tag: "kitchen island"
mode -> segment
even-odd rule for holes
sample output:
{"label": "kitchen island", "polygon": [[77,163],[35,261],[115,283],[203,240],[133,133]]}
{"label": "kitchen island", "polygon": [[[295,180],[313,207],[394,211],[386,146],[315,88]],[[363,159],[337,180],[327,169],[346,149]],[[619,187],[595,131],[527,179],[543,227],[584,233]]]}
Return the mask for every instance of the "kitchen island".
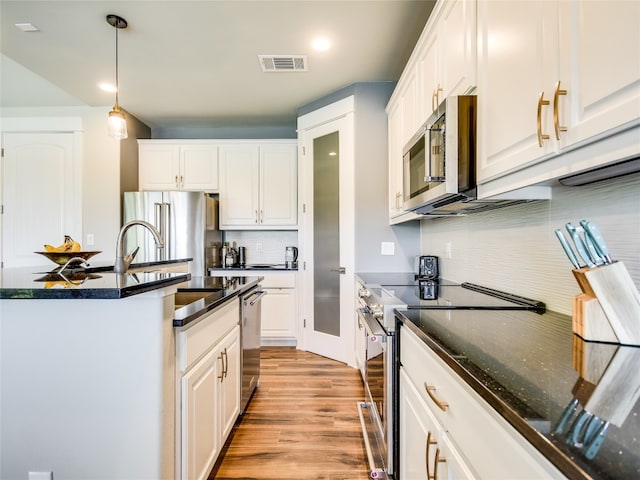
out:
{"label": "kitchen island", "polygon": [[[108,270],[67,273],[67,280],[49,278],[45,269],[3,269],[0,283],[0,479],[29,478],[29,472],[53,472],[54,478],[77,479],[159,479],[180,477],[180,460],[176,461],[180,436],[179,393],[176,352],[176,331],[198,325],[200,317],[231,304],[237,309],[237,296],[260,282],[260,277],[191,280],[190,274],[152,271],[118,274]],[[203,298],[176,310],[176,293],[193,291],[204,293]]]}

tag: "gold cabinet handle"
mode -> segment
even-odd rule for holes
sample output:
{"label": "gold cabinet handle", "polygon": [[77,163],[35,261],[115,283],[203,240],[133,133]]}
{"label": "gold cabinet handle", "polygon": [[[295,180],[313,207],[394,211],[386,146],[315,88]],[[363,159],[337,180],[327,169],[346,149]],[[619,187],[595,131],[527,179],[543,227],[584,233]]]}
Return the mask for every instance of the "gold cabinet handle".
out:
{"label": "gold cabinet handle", "polygon": [[401,207],[400,202],[402,195],[402,193],[401,192],[397,192],[395,198],[396,202],[395,200],[396,206],[396,210],[400,210]]}
{"label": "gold cabinet handle", "polygon": [[537,133],[539,145],[541,147],[543,147],[544,140],[548,140],[550,138],[549,135],[542,133],[542,107],[548,105],[549,105],[549,101],[544,99],[544,91],[540,93],[538,102],[537,111]]}
{"label": "gold cabinet handle", "polygon": [[560,140],[560,132],[567,132],[567,127],[560,125],[558,110],[559,98],[560,95],[567,95],[567,90],[559,88],[561,83],[559,80],[556,85],[554,94],[553,115],[555,134],[557,140]]}
{"label": "gold cabinet handle", "polygon": [[225,378],[228,376],[228,358],[227,349],[226,346],[223,352],[224,357],[224,361],[223,374]]}
{"label": "gold cabinet handle", "polygon": [[426,391],[428,395],[431,399],[442,411],[446,411],[449,406],[449,404],[448,403],[437,398],[433,392],[435,392],[436,388],[435,386],[431,385],[429,385],[425,382],[424,386]]}
{"label": "gold cabinet handle", "polygon": [[441,449],[437,448],[435,453],[434,464],[434,475],[429,479],[432,480],[437,480],[438,478],[438,464],[447,462],[445,457],[440,455],[440,450]]}
{"label": "gold cabinet handle", "polygon": [[221,374],[216,377],[221,380],[221,384],[224,380],[224,362],[223,355],[221,352],[218,358],[221,362]]}
{"label": "gold cabinet handle", "polygon": [[259,223],[258,210],[255,210],[255,222],[257,225],[258,221]]}
{"label": "gold cabinet handle", "polygon": [[180,186],[178,180],[178,175],[176,175],[175,178],[175,184],[178,189]]}
{"label": "gold cabinet handle", "polygon": [[427,439],[426,443],[425,454],[426,466],[427,480],[429,480],[432,478],[430,474],[430,467],[429,463],[430,447],[432,445],[436,445],[437,441],[436,440],[432,438],[432,435],[430,431],[429,431],[427,435]]}
{"label": "gold cabinet handle", "polygon": [[437,87],[433,92],[432,95],[432,111],[436,110],[439,104],[439,92],[443,92],[443,89],[439,83]]}
{"label": "gold cabinet handle", "polygon": [[260,223],[262,224],[264,221],[264,214],[263,210],[260,210]]}

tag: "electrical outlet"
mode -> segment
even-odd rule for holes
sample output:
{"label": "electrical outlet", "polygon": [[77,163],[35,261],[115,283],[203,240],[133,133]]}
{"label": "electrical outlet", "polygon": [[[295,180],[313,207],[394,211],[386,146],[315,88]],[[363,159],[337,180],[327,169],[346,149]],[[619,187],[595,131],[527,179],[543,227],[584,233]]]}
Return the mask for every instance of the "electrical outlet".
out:
{"label": "electrical outlet", "polygon": [[445,258],[450,259],[452,258],[452,245],[450,241],[445,243]]}
{"label": "electrical outlet", "polygon": [[53,472],[30,472],[32,471],[28,472],[28,480],[53,480]]}
{"label": "electrical outlet", "polygon": [[88,246],[92,246],[96,243],[95,242],[94,234],[87,234],[86,239],[86,245]]}

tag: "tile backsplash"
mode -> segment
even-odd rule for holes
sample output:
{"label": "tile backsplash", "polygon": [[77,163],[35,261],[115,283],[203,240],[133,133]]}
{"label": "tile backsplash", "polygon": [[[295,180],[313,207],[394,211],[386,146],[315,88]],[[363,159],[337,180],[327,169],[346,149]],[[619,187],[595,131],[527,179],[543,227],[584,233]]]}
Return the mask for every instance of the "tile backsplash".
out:
{"label": "tile backsplash", "polygon": [[237,246],[242,246],[246,248],[246,264],[284,264],[285,250],[285,246],[298,246],[298,231],[225,231],[223,237],[223,241],[232,242],[236,242]]}
{"label": "tile backsplash", "polygon": [[[572,267],[560,246],[554,232],[558,227],[565,231],[564,224],[569,221],[575,224],[585,218],[596,222],[602,231],[614,260],[623,261],[636,285],[640,287],[640,173],[580,187],[554,187],[552,200],[520,205],[462,217],[425,220],[421,221],[421,253],[440,256],[442,277],[454,281],[469,281],[543,301],[550,310],[570,315],[572,297],[580,292],[571,272]],[[450,245],[451,258],[446,258],[447,244]]]}

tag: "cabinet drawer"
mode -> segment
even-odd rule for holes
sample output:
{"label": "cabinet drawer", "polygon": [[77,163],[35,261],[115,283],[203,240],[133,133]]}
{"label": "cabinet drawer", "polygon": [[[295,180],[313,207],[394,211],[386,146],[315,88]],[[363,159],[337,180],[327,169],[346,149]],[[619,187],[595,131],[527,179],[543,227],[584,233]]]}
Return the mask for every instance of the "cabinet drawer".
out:
{"label": "cabinet drawer", "polygon": [[[416,387],[424,401],[441,424],[444,431],[448,433],[448,440],[461,451],[481,478],[563,478],[557,469],[530,444],[503,418],[460,378],[426,345],[412,332],[405,327],[401,329],[401,362],[411,381]],[[431,396],[427,391],[427,386],[432,387]]]}
{"label": "cabinet drawer", "polygon": [[264,280],[260,283],[263,288],[295,288],[295,279],[296,273],[274,273],[264,274]]}
{"label": "cabinet drawer", "polygon": [[239,300],[236,298],[218,308],[204,315],[202,319],[196,321],[183,330],[177,333],[177,355],[179,368],[183,372],[187,370],[192,364],[200,358],[213,346],[238,324],[239,320]]}

